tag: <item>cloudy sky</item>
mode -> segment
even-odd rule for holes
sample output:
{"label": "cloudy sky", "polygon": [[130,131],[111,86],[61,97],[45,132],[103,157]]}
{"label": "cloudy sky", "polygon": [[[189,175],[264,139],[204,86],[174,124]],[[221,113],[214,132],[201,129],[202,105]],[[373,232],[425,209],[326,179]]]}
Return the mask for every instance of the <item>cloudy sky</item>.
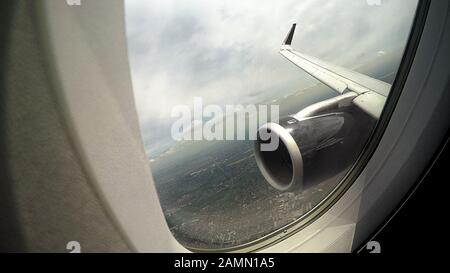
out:
{"label": "cloudy sky", "polygon": [[285,0],[281,1],[257,0],[126,0],[126,14],[128,43],[133,85],[140,122],[145,142],[163,146],[162,141],[170,136],[171,111],[174,106],[180,104],[192,104],[194,96],[201,96],[205,103],[224,104],[247,104],[295,92],[316,83],[313,79],[281,57],[277,51],[293,22],[298,24],[293,47],[299,51],[345,67],[351,68],[373,59],[380,50],[387,52],[403,47],[407,39],[418,0],[381,0],[381,6],[369,6],[366,0]]}

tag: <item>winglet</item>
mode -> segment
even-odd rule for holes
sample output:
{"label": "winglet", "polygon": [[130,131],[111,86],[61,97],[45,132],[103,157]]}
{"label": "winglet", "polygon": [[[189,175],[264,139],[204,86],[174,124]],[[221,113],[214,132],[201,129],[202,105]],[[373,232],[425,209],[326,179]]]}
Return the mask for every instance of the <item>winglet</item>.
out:
{"label": "winglet", "polygon": [[291,45],[294,34],[296,27],[296,23],[294,23],[291,28],[290,32],[289,33],[284,41],[283,45],[289,45],[289,46]]}

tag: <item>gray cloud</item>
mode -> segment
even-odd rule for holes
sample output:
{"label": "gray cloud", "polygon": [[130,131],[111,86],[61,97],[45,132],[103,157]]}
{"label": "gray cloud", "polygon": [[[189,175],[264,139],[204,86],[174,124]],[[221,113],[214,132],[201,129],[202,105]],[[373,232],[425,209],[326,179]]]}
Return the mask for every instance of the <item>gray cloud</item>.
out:
{"label": "gray cloud", "polygon": [[262,99],[291,93],[315,83],[310,77],[278,55],[278,49],[291,24],[297,21],[298,25],[293,47],[305,53],[345,67],[355,67],[371,59],[380,51],[388,51],[405,46],[417,1],[383,0],[381,6],[369,6],[365,0],[287,0],[279,1],[257,0],[230,0],[224,1],[204,0],[126,0],[127,31],[130,61],[136,102],[145,139],[153,141],[167,137],[170,132],[170,114],[172,107],[178,104],[191,104],[193,96],[202,96],[205,102],[218,104],[255,103]]}

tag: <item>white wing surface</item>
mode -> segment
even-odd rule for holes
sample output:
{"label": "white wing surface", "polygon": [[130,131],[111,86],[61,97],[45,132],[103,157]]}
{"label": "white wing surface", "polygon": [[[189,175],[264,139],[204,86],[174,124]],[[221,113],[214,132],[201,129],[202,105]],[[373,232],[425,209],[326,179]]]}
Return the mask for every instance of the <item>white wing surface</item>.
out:
{"label": "white wing surface", "polygon": [[350,92],[356,93],[357,97],[353,100],[354,104],[362,109],[373,117],[377,119],[379,118],[384,107],[386,99],[392,86],[382,81],[375,79],[363,74],[341,67],[322,61],[318,59],[301,53],[294,50],[291,45],[295,30],[297,24],[294,24],[280,49],[280,54],[312,76],[340,94]]}

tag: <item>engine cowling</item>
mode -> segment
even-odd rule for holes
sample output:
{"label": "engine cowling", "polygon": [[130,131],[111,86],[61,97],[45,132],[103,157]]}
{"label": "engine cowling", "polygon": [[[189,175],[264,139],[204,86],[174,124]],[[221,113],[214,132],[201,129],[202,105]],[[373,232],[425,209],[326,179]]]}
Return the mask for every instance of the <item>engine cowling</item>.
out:
{"label": "engine cowling", "polygon": [[[369,116],[354,107],[346,107],[346,108],[310,117],[300,118],[292,116],[281,119],[279,123],[267,123],[259,129],[257,140],[255,144],[255,155],[258,166],[263,176],[271,186],[280,191],[294,191],[304,189],[317,184],[348,169],[356,160],[369,136],[374,122]],[[277,148],[264,152],[263,146],[274,142],[278,142]]]}

